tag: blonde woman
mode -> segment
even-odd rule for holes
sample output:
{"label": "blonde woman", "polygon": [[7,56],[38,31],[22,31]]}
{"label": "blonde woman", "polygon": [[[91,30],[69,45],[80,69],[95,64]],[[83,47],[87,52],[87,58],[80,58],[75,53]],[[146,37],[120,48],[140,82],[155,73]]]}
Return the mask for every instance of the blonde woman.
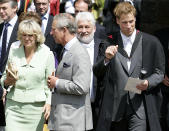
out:
{"label": "blonde woman", "polygon": [[[43,44],[45,39],[38,23],[33,20],[23,20],[19,25],[18,34],[18,38],[22,45],[18,48],[13,48],[10,50],[7,67],[8,71],[3,74],[1,81],[3,87],[13,86],[7,95],[6,108],[5,114],[6,112],[6,131],[43,131],[43,124],[45,119],[48,119],[50,112],[51,97],[51,93],[47,86],[47,77],[53,73],[54,69],[54,58],[53,54],[48,47]],[[13,73],[9,72],[9,65],[12,66]]]}

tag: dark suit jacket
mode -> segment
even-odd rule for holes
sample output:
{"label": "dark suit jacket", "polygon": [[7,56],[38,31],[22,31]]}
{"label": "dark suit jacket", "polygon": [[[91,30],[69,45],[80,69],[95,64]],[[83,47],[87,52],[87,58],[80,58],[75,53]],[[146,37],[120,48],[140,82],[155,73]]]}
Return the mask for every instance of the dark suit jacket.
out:
{"label": "dark suit jacket", "polygon": [[[9,42],[7,50],[7,54],[3,60],[1,64],[3,65],[1,69],[0,70],[2,73],[4,72],[6,64],[8,57],[9,51],[12,43],[18,40],[16,40],[17,36],[18,25],[18,21],[17,21],[13,29]],[[2,100],[0,100],[0,126],[4,126],[5,125],[5,121],[4,108]],[[0,35],[1,37],[2,33],[4,23],[0,24]]]}
{"label": "dark suit jacket", "polygon": [[[94,64],[96,63],[97,55],[98,57],[99,46],[102,42],[103,41],[95,36],[94,37],[94,43],[95,41],[94,50]],[[94,75],[93,78],[94,76],[93,80],[94,94],[96,97],[97,93],[97,79]]]}
{"label": "dark suit jacket", "polygon": [[168,52],[169,54],[168,50],[169,40],[169,28],[163,28],[165,29],[161,29],[157,31],[153,34],[156,34],[154,35],[158,37],[162,45],[164,50],[166,63],[165,64],[165,73],[169,78],[169,65],[168,60],[169,56]]}
{"label": "dark suit jacket", "polygon": [[94,35],[96,35],[94,36],[100,39],[106,39],[107,37],[106,30],[105,32],[105,27],[96,22],[96,31]]}
{"label": "dark suit jacket", "polygon": [[0,100],[2,98],[3,92],[3,88],[0,87]]}
{"label": "dark suit jacket", "polygon": [[[159,90],[156,86],[162,81],[164,72],[164,65],[165,63],[163,50],[161,46],[159,41],[154,37],[150,35],[140,32],[137,33],[135,41],[133,45],[131,53],[135,59],[135,67],[133,66],[133,62],[131,62],[130,72],[128,74],[125,66],[126,62],[125,61],[125,52],[122,46],[122,40],[119,32],[113,35],[113,39],[110,39],[109,42],[119,45],[118,52],[115,57],[111,59],[110,63],[106,66],[104,66],[104,55],[106,47],[105,45],[100,51],[97,64],[94,67],[94,72],[98,79],[102,79],[104,87],[104,92],[101,104],[99,118],[97,126],[96,131],[108,131],[110,128],[111,121],[117,121],[123,118],[122,114],[125,114],[127,94],[123,87],[120,86],[127,82],[127,77],[124,76],[124,74],[132,77],[139,77],[141,68],[147,69],[147,74],[143,77],[149,81],[149,85],[148,90],[142,93],[144,95],[146,103],[145,107],[148,115],[147,116],[149,123],[150,127],[150,131],[161,131],[158,116],[158,110],[156,107],[156,102]],[[138,44],[137,40],[141,39],[141,35],[142,37],[142,67],[138,66],[136,58],[140,58],[137,54],[137,48]],[[131,68],[133,68],[133,72],[131,72]],[[131,56],[131,60],[133,59]]]}
{"label": "dark suit jacket", "polygon": [[[165,76],[166,74],[169,78],[169,60],[168,62],[169,58],[169,47],[168,49],[169,41],[169,28],[164,28],[159,30],[158,30],[154,33],[156,37],[157,36],[158,37],[163,47],[165,55],[165,62],[166,60],[165,67]],[[161,84],[162,88],[161,89],[163,93],[168,94],[169,92],[169,87],[168,87],[163,84]]]}
{"label": "dark suit jacket", "polygon": [[50,35],[51,27],[52,27],[53,17],[52,15],[49,15],[48,21],[46,29],[45,34],[44,34],[46,39],[45,42],[45,44],[49,47],[52,52],[53,50],[54,55],[58,58],[60,55],[62,48],[63,47],[59,44],[55,43],[55,41],[52,35]]}
{"label": "dark suit jacket", "polygon": [[[2,72],[2,74],[5,69],[6,63],[8,58],[8,54],[12,43],[18,40],[16,39],[17,37],[18,25],[18,21],[17,21],[13,29],[9,42],[7,50],[7,54],[2,63],[1,63],[3,66],[0,70]],[[3,29],[4,23],[1,23],[0,26],[0,37],[2,35],[2,31]]]}

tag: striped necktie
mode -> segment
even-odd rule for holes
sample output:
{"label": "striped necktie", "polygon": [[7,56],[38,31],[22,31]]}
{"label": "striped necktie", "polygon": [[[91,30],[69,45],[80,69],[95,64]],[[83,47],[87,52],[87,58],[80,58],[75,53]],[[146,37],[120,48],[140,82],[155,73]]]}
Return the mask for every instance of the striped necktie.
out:
{"label": "striped necktie", "polygon": [[4,60],[7,50],[7,38],[8,26],[10,26],[10,24],[9,23],[5,23],[4,26],[4,30],[2,38],[2,46],[1,51],[0,64],[0,68],[1,72],[4,65]]}
{"label": "striped necktie", "polygon": [[42,23],[42,25],[41,28],[44,35],[45,33],[44,20],[48,19],[44,16],[41,17]]}
{"label": "striped necktie", "polygon": [[7,46],[6,48],[7,42],[7,38],[8,26],[10,26],[10,24],[9,23],[5,23],[4,26],[4,30],[2,40],[2,44],[1,55],[1,59],[3,59],[6,53],[6,52]]}

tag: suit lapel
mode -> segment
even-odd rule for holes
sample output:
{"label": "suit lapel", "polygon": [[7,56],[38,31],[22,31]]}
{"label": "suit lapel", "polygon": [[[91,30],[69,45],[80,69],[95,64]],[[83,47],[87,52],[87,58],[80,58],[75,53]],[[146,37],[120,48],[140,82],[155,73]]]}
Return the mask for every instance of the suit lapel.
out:
{"label": "suit lapel", "polygon": [[[17,36],[18,24],[19,26],[18,20],[15,25],[11,34],[10,38],[7,49],[7,54],[10,54],[9,53],[9,51],[12,43],[16,41]],[[4,59],[5,61],[8,57],[8,55],[7,55],[6,55]]]}
{"label": "suit lapel", "polygon": [[4,25],[4,21],[1,25],[0,23],[0,37],[2,34],[3,27]]}
{"label": "suit lapel", "polygon": [[97,55],[98,57],[99,46],[101,42],[101,39],[95,38],[94,39],[94,44],[95,42],[94,47],[94,64],[96,63]]}
{"label": "suit lapel", "polygon": [[133,54],[137,47],[141,37],[141,32],[137,32],[136,35],[135,41],[134,41],[131,52],[130,56],[131,58]]}
{"label": "suit lapel", "polygon": [[59,76],[62,72],[62,69],[65,63],[71,65],[72,61],[72,55],[74,51],[74,50],[77,46],[77,44],[80,44],[78,41],[74,43],[70,48],[70,51],[69,49],[63,57],[58,66],[57,73]]}
{"label": "suit lapel", "polygon": [[46,27],[45,36],[46,36],[50,33],[52,24],[53,18],[50,14],[48,20],[48,22]]}
{"label": "suit lapel", "polygon": [[117,55],[123,67],[126,71],[127,72],[128,72],[128,68],[127,63],[128,56],[126,52],[123,48],[124,48],[121,35],[120,36],[120,31],[117,36],[117,43],[115,44],[118,44],[118,51]]}
{"label": "suit lapel", "polygon": [[[130,76],[134,70],[136,66],[136,65],[140,63],[140,66],[142,66],[142,37],[141,33],[140,33],[136,35],[136,38],[134,43],[133,44],[131,58],[131,64],[129,74]],[[140,62],[141,60],[141,64]]]}
{"label": "suit lapel", "polygon": [[11,38],[10,36],[9,44],[7,50],[8,53],[10,48],[10,47],[12,43],[16,41],[17,36],[18,26],[19,25],[18,20],[17,21],[12,31]]}
{"label": "suit lapel", "polygon": [[121,64],[124,69],[124,71],[125,69],[127,73],[128,72],[128,68],[127,63],[128,58],[123,56],[120,52],[116,52],[118,53],[116,54],[119,59],[119,60]]}

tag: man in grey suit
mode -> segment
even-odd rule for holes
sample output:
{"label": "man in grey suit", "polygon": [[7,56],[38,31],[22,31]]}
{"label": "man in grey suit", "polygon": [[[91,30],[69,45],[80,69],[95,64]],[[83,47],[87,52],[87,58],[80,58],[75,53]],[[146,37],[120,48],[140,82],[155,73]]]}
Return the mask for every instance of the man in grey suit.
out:
{"label": "man in grey suit", "polygon": [[[161,131],[159,120],[159,110],[156,108],[160,106],[159,105],[157,100],[159,100],[159,89],[157,85],[163,80],[164,76],[165,65],[164,54],[163,49],[158,39],[155,37],[137,30],[136,30],[135,26],[136,18],[135,20],[136,13],[136,9],[132,5],[127,2],[123,2],[118,4],[115,8],[114,13],[115,14],[117,23],[120,27],[120,31],[112,35],[112,39],[110,41],[111,44],[100,49],[99,55],[100,59],[94,67],[94,72],[99,79],[103,78],[104,92],[101,108],[100,106],[100,114],[96,130],[97,131],[157,131]],[[131,91],[124,90],[126,84],[129,77],[143,79],[143,81],[138,83],[133,88],[140,90],[142,94],[138,94]]]}
{"label": "man in grey suit", "polygon": [[91,71],[91,64],[89,60],[89,56],[85,48],[81,45],[79,41],[75,36],[76,28],[74,18],[69,14],[63,13],[65,14],[60,14],[55,16],[52,24],[52,29],[51,33],[53,36],[56,42],[61,44],[64,48],[61,54],[62,59],[59,64],[56,72],[56,76],[48,76],[48,87],[54,90],[52,95],[51,114],[49,120],[48,126],[50,130],[55,131],[81,131],[88,130],[92,129],[92,113],[91,108],[89,91],[90,87]]}

